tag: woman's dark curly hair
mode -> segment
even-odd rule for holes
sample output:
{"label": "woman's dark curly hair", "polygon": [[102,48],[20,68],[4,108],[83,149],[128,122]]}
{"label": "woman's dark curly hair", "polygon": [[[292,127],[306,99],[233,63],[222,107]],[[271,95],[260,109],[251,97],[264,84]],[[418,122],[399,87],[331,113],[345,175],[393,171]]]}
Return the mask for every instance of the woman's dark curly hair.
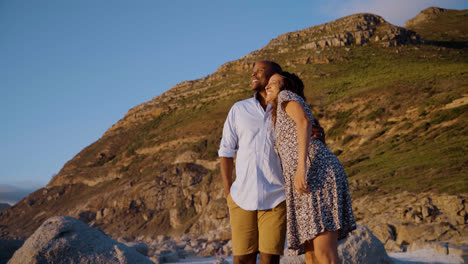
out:
{"label": "woman's dark curly hair", "polygon": [[[306,99],[304,93],[304,85],[301,79],[296,75],[295,74],[284,71],[277,73],[283,77],[283,85],[284,86],[280,87],[280,92],[284,90],[288,90],[293,92],[295,93],[304,99],[304,102]],[[277,110],[277,98],[272,104],[272,113],[273,123],[276,124]]]}
{"label": "woman's dark curly hair", "polygon": [[280,91],[284,90],[288,90],[293,92],[297,94],[305,100],[306,100],[304,93],[304,85],[301,79],[296,75],[295,74],[284,71],[277,73],[282,76],[283,76],[283,81],[284,85],[280,89]]}

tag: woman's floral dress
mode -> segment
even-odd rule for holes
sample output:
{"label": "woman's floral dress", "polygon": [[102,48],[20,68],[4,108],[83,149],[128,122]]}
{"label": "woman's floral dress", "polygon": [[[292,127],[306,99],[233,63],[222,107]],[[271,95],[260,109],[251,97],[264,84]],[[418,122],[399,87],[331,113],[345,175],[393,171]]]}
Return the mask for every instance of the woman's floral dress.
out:
{"label": "woman's floral dress", "polygon": [[293,92],[284,90],[280,92],[278,96],[277,119],[275,127],[275,146],[281,160],[285,181],[287,212],[287,239],[289,254],[294,255],[303,254],[303,243],[314,238],[319,234],[325,231],[339,231],[339,239],[345,238],[347,234],[356,228],[352,207],[347,176],[342,165],[336,156],[320,141],[312,137],[308,148],[307,169],[308,167],[307,182],[311,193],[300,195],[294,187],[294,179],[297,166],[298,150],[297,132],[295,123],[286,113],[281,104],[287,101],[295,101],[301,104],[310,120],[314,120],[311,112],[305,101],[299,96]]}

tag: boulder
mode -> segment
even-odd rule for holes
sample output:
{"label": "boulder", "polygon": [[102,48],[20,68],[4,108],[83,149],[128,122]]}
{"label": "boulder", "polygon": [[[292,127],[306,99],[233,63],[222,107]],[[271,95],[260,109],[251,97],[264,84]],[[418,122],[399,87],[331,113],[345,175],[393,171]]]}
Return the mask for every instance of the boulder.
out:
{"label": "boulder", "polygon": [[222,257],[221,256],[217,258],[213,263],[214,264],[229,264],[229,262]]}
{"label": "boulder", "polygon": [[148,253],[149,249],[147,245],[143,242],[126,242],[125,245],[136,250],[138,252],[145,256],[148,256]]}
{"label": "boulder", "polygon": [[169,240],[169,237],[165,235],[158,235],[156,239],[158,240],[155,240],[159,243],[162,243],[164,241]]}
{"label": "boulder", "polygon": [[232,255],[232,240],[229,240],[222,248],[223,253],[227,256]]}
{"label": "boulder", "polygon": [[56,216],[47,220],[27,239],[22,247],[16,251],[9,262],[10,264],[35,263],[152,263],[149,259],[136,251],[136,250],[114,240],[109,237],[102,232],[91,227],[77,219],[67,216]]}
{"label": "boulder", "polygon": [[209,245],[208,243],[205,249],[199,253],[198,252],[198,256],[203,257],[208,257],[216,255],[216,254],[218,251],[218,247],[215,245],[211,243]]}
{"label": "boulder", "polygon": [[383,244],[377,237],[373,235],[371,231],[365,226],[358,226],[347,238],[340,241],[338,247],[338,252],[343,263],[394,263],[387,254]]}
{"label": "boulder", "polygon": [[[338,252],[340,259],[344,264],[367,263],[379,263],[384,264],[393,262],[386,252],[384,246],[380,240],[375,236],[372,233],[366,226],[357,226],[357,229],[350,233],[347,238],[339,241],[338,246]],[[303,254],[299,256],[284,256],[281,260],[281,264],[301,264],[306,262]]]}
{"label": "boulder", "polygon": [[163,254],[162,254],[160,258],[159,257],[159,262],[162,263],[179,262],[180,258],[178,253],[176,252],[171,252]]}

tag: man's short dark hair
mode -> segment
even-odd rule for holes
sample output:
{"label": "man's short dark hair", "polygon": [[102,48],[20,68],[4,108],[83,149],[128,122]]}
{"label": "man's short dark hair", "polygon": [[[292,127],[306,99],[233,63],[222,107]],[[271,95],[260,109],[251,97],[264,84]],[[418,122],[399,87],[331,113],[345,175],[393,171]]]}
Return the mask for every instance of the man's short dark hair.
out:
{"label": "man's short dark hair", "polygon": [[[278,63],[271,61],[257,61],[260,62],[265,63],[271,65],[271,68],[273,72],[272,73],[272,74],[276,73],[280,73],[282,72],[282,68],[281,67]],[[255,68],[255,64],[254,62],[254,66]]]}

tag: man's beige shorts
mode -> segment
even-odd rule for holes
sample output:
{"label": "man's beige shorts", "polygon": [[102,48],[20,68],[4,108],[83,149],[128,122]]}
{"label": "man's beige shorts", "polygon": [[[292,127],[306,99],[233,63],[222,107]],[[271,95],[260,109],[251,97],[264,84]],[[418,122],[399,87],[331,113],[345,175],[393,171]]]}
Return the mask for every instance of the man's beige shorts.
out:
{"label": "man's beige shorts", "polygon": [[286,206],[284,201],[274,208],[268,210],[248,211],[241,208],[233,201],[230,194],[227,196],[227,204],[229,208],[233,247],[233,255],[245,255],[258,252],[276,255],[282,255],[284,250],[286,231]]}

